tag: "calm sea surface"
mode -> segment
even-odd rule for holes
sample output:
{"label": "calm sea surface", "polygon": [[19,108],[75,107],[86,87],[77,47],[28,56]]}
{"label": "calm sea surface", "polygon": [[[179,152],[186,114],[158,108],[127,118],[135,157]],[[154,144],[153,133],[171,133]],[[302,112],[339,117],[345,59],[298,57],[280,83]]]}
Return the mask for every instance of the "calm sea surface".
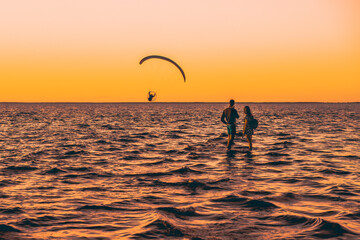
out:
{"label": "calm sea surface", "polygon": [[[252,239],[360,239],[360,104],[249,104],[260,124],[254,135],[254,148],[252,152],[248,151],[246,141],[238,135],[233,151],[226,152],[226,128],[220,121],[221,112],[228,104],[182,104],[141,103],[137,104],[0,104],[0,239]],[[243,123],[243,104],[237,103],[236,107],[240,113],[239,130]]]}

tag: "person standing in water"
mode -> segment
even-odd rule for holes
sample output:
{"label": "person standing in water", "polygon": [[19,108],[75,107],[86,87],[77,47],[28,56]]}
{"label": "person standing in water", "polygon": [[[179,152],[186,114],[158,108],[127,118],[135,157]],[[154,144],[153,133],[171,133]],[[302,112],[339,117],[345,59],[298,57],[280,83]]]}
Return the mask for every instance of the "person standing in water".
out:
{"label": "person standing in water", "polygon": [[239,116],[235,108],[234,107],[235,101],[231,99],[229,103],[230,105],[229,107],[224,110],[222,115],[221,117],[221,121],[225,124],[227,125],[228,136],[227,147],[229,149],[231,149],[231,146],[233,143],[236,132],[236,118],[239,118]]}
{"label": "person standing in water", "polygon": [[252,150],[252,136],[254,132],[253,128],[252,128],[250,123],[254,118],[249,107],[247,106],[244,107],[244,112],[246,116],[245,115],[244,121],[243,136],[245,136],[249,144],[249,149]]}

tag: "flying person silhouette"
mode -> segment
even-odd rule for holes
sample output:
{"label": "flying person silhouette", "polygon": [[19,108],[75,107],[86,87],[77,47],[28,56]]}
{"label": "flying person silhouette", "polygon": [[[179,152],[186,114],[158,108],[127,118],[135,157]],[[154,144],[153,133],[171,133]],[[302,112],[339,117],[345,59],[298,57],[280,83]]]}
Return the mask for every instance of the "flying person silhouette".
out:
{"label": "flying person silhouette", "polygon": [[151,101],[149,102],[153,101],[156,96],[156,93],[151,91],[149,91],[148,94],[148,101]]}
{"label": "flying person silhouette", "polygon": [[[169,58],[163,56],[157,55],[150,55],[141,59],[139,63],[140,65],[142,64],[146,61],[150,59],[158,59],[166,61],[174,65],[180,72],[183,78],[185,84],[186,80],[185,73],[183,70],[176,62]],[[156,100],[157,96],[155,92],[151,91],[149,91],[147,97],[149,102],[154,101]]]}

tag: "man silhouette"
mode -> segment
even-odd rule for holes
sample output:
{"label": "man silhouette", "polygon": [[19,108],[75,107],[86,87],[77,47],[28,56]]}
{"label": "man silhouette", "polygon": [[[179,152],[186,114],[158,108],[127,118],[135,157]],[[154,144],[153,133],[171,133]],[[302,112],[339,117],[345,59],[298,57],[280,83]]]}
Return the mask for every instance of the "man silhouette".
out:
{"label": "man silhouette", "polygon": [[222,115],[221,117],[221,121],[225,124],[227,125],[228,135],[227,148],[231,150],[231,146],[233,143],[236,132],[236,118],[239,118],[239,116],[235,108],[234,107],[235,102],[232,98],[229,103],[230,105],[229,107],[224,110]]}
{"label": "man silhouette", "polygon": [[150,91],[148,93],[148,101],[152,101],[155,96],[156,96],[156,93],[154,93]]}

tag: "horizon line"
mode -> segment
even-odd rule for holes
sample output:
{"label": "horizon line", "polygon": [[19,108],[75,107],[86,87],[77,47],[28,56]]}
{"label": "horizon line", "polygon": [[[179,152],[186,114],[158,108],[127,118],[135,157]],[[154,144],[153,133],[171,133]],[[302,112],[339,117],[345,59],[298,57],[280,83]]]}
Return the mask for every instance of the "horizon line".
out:
{"label": "horizon line", "polygon": [[[130,104],[145,103],[154,104],[158,103],[162,104],[171,103],[185,103],[183,104],[190,103],[228,103],[228,101],[224,102],[214,102],[208,101],[210,102],[202,101],[181,102],[150,102],[146,101],[140,102],[100,102],[90,101],[86,102],[81,101],[77,102],[68,102],[64,101],[54,102],[40,102],[34,101],[24,102],[18,101],[20,102],[0,102],[0,104],[76,104],[126,104]],[[274,101],[264,102],[259,102],[245,101],[243,102],[235,102],[238,103],[261,103],[265,104],[278,103],[325,103],[323,104],[332,103],[352,103],[350,104],[356,103],[360,103],[359,101],[340,102],[332,101],[327,102],[317,101],[293,101],[295,102],[287,101],[278,102]]]}

